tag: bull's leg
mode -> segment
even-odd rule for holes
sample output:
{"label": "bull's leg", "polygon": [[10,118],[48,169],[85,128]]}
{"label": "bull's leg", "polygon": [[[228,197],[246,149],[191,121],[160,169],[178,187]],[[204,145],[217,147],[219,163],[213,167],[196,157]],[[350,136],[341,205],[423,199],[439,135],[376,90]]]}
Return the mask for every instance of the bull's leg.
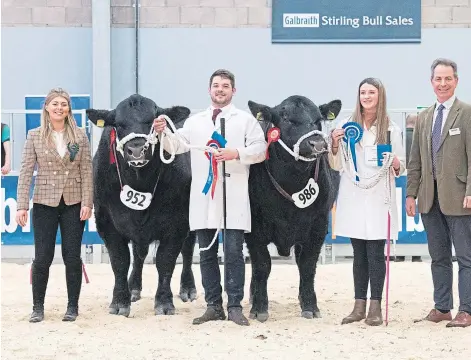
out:
{"label": "bull's leg", "polygon": [[172,237],[160,242],[156,256],[156,265],[158,273],[158,285],[155,297],[154,305],[155,315],[175,315],[175,309],[172,298],[173,296],[171,289],[171,281],[175,267],[177,258],[180,252],[182,246],[181,237]]}
{"label": "bull's leg", "polygon": [[194,249],[196,237],[194,232],[190,232],[184,242],[181,252],[183,260],[183,266],[181,275],[180,290],[179,296],[183,302],[192,301],[197,298],[197,294],[192,266]]}
{"label": "bull's leg", "polygon": [[129,289],[131,293],[131,301],[135,302],[141,299],[142,283],[142,272],[145,258],[147,255],[149,248],[148,246],[144,257],[142,257],[144,254],[139,255],[137,251],[137,246],[132,243],[133,257],[132,271],[129,277]]}
{"label": "bull's leg", "polygon": [[115,278],[115,282],[112,301],[109,308],[109,313],[112,314],[122,315],[128,317],[130,313],[130,305],[131,303],[130,294],[127,277],[130,264],[130,255],[127,241],[120,235],[116,232],[107,234],[105,243],[109,254],[112,268]]}
{"label": "bull's leg", "polygon": [[314,289],[314,280],[318,258],[320,251],[315,243],[310,243],[303,246],[299,245],[295,245],[295,255],[300,277],[299,292],[299,299],[302,312],[301,311],[301,316],[308,319],[316,318],[320,318],[321,314],[317,304],[317,298]]}
{"label": "bull's leg", "polygon": [[250,288],[252,300],[252,306],[249,317],[252,319],[256,319],[261,322],[265,322],[269,318],[268,307],[267,282],[271,271],[271,258],[267,246],[256,244],[252,241],[247,242],[247,243],[252,265],[252,275]]}

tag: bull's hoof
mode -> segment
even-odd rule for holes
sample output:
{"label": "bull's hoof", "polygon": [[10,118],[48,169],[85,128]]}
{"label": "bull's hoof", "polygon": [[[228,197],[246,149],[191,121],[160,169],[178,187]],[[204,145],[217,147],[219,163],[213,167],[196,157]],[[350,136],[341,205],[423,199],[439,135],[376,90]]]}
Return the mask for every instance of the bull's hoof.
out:
{"label": "bull's hoof", "polygon": [[314,313],[311,311],[302,311],[301,314],[302,317],[308,319],[313,319],[314,317]]}
{"label": "bull's hoof", "polygon": [[109,314],[115,315],[119,315],[127,317],[130,315],[130,306],[128,305],[112,303],[109,308]]}
{"label": "bull's hoof", "polygon": [[155,313],[155,315],[175,315],[175,308],[173,304],[169,303],[167,304],[162,304],[156,305],[154,309]]}
{"label": "bull's hoof", "polygon": [[267,321],[269,317],[269,313],[267,312],[250,312],[249,317],[249,318],[253,320],[257,320],[262,323]]}
{"label": "bull's hoof", "polygon": [[131,302],[135,302],[141,299],[141,291],[139,290],[132,290],[131,293]]}
{"label": "bull's hoof", "polygon": [[190,302],[194,301],[197,297],[197,293],[196,288],[191,288],[189,289],[185,288],[181,288],[180,291],[179,295],[180,297],[183,302],[187,302],[190,301]]}
{"label": "bull's hoof", "polygon": [[321,312],[318,310],[314,311],[313,314],[314,318],[322,318]]}

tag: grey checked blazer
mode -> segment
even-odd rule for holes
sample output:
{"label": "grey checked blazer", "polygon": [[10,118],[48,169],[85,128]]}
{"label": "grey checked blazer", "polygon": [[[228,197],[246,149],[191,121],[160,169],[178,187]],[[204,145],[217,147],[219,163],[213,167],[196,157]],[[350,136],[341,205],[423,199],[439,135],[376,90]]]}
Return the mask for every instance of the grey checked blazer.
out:
{"label": "grey checked blazer", "polygon": [[92,163],[89,142],[84,130],[80,128],[77,130],[79,150],[75,157],[71,162],[69,150],[62,159],[55,148],[47,146],[40,137],[40,128],[36,128],[29,131],[24,147],[22,161],[17,190],[17,202],[18,210],[29,210],[29,195],[34,167],[37,163],[37,175],[35,180],[33,202],[54,207],[58,206],[63,195],[66,205],[80,204],[92,208],[93,200]]}

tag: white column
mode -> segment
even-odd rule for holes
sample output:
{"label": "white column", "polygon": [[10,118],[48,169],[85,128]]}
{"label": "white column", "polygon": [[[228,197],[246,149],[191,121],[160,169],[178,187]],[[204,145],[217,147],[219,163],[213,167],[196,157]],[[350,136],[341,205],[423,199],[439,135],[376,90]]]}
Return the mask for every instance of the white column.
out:
{"label": "white column", "polygon": [[[111,105],[111,11],[110,0],[92,0],[92,16],[93,68],[93,84],[92,107],[96,109],[110,109]],[[92,145],[93,155],[96,152],[102,132],[102,129],[92,125]]]}

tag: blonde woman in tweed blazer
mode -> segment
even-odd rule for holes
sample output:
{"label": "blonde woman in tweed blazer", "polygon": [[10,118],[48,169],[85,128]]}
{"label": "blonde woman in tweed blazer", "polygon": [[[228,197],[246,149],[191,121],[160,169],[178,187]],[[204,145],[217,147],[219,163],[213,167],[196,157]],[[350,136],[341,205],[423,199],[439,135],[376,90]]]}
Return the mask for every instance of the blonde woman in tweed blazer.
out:
{"label": "blonde woman in tweed blazer", "polygon": [[66,269],[66,276],[68,299],[67,309],[63,321],[74,321],[78,315],[78,303],[81,287],[82,275],[81,245],[85,221],[91,217],[93,191],[91,153],[88,139],[84,130],[78,128],[72,113],[70,95],[60,88],[51,90],[46,98],[41,117],[41,127],[29,131],[23,152],[23,158],[18,183],[17,195],[18,207],[16,221],[22,227],[26,225],[28,217],[30,187],[34,168],[37,164],[37,173],[34,186],[32,221],[34,235],[35,257],[32,268],[33,311],[29,322],[41,322],[44,318],[44,301],[50,268],[54,255],[57,230],[60,224],[62,255]]}

